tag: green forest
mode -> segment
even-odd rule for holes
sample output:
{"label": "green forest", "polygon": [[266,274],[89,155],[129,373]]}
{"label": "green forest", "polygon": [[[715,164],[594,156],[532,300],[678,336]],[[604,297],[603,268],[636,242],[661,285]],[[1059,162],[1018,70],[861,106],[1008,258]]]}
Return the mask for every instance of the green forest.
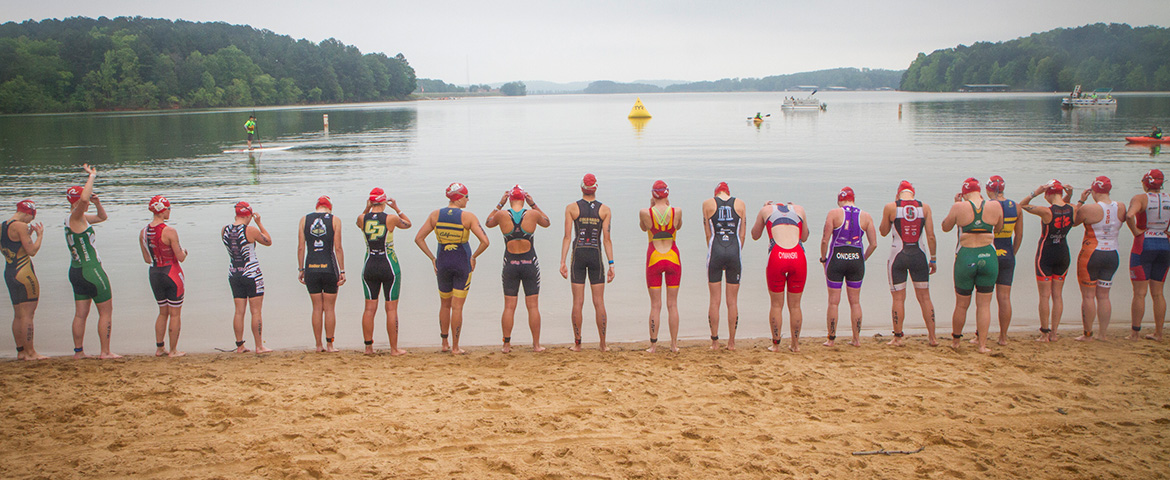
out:
{"label": "green forest", "polygon": [[1153,26],[1134,28],[1128,25],[1099,23],[1070,29],[1057,29],[1009,41],[993,43],[984,42],[935,51],[928,55],[921,52],[903,75],[899,89],[913,91],[955,91],[967,84],[1005,84],[1016,90],[1037,91],[1070,91],[1078,84],[1087,89],[1106,88],[1129,91],[1170,90],[1170,29]]}
{"label": "green forest", "polygon": [[778,91],[791,90],[804,85],[814,85],[823,88],[831,86],[866,90],[884,88],[896,88],[903,72],[898,70],[843,68],[832,69],[771,76],[760,78],[735,78],[671,85],[665,88],[665,92],[727,92],[750,91]]}
{"label": "green forest", "polygon": [[230,107],[330,102],[384,101],[407,98],[416,86],[415,72],[402,54],[391,57],[381,53],[366,53],[332,38],[316,43],[246,26],[133,17],[72,18],[0,24],[0,113],[24,113],[178,108],[187,107]]}

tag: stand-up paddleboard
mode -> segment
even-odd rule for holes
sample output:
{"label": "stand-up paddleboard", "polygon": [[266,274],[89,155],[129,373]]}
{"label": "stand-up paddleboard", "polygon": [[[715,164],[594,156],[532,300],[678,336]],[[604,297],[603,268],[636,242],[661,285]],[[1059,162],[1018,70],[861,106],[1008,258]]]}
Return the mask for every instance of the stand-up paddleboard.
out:
{"label": "stand-up paddleboard", "polygon": [[223,153],[239,153],[262,152],[280,151],[287,150],[294,147],[291,145],[287,145],[285,146],[277,146],[259,147],[255,147],[249,150],[248,148],[235,149],[223,150]]}

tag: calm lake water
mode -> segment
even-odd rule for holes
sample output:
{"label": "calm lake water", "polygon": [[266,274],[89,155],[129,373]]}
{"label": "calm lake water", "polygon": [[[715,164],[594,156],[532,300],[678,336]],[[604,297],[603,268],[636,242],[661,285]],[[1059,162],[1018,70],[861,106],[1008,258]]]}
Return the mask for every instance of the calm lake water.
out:
{"label": "calm lake water", "polygon": [[[193,353],[232,347],[232,301],[226,278],[227,256],[219,237],[221,226],[232,222],[234,202],[249,200],[275,238],[273,247],[258,249],[266,284],[265,339],[270,348],[293,349],[311,347],[310,300],[296,277],[296,226],[321,194],[329,194],[342,221],[349,282],[340,289],[336,340],[339,348],[360,348],[363,297],[359,279],[365,243],[354,223],[372,186],[383,187],[416,223],[445,203],[444,188],[454,180],[469,185],[472,211],[484,219],[507,187],[521,183],[550,215],[553,227],[538,231],[535,243],[542,269],[543,342],[571,343],[569,283],[558,272],[564,206],[580,197],[577,185],[585,172],[598,175],[600,200],[612,207],[617,279],[607,287],[610,341],[646,340],[648,305],[644,276],[646,235],[638,229],[638,209],[648,205],[650,184],[661,178],[671,185],[671,200],[685,215],[679,241],[683,262],[681,337],[707,338],[705,252],[700,205],[719,181],[728,181],[734,195],[746,201],[750,218],[766,200],[796,201],[807,208],[813,234],[808,244],[810,277],[804,298],[805,338],[823,335],[827,294],[817,260],[824,217],[842,185],[855,188],[859,206],[877,216],[900,180],[911,179],[940,222],[963,178],[1005,176],[1009,198],[1017,199],[1052,177],[1083,189],[1098,174],[1113,177],[1115,199],[1126,201],[1140,190],[1140,176],[1166,159],[1148,148],[1128,147],[1120,137],[1148,132],[1150,124],[1170,125],[1170,95],[1122,94],[1115,111],[1062,112],[1054,94],[915,94],[896,92],[819,92],[828,111],[781,113],[782,93],[642,95],[653,120],[638,126],[625,119],[635,95],[575,95],[257,109],[262,144],[293,149],[254,155],[220,153],[242,145],[242,125],[252,110],[229,110],[0,117],[0,205],[6,220],[20,198],[36,199],[47,238],[34,261],[43,291],[36,317],[37,349],[52,356],[70,353],[73,305],[62,226],[67,213],[64,189],[86,179],[79,165],[88,162],[99,168],[97,187],[111,220],[96,226],[99,250],[114,289],[114,352],[152,353],[156,309],[137,241],[138,232],[151,220],[145,204],[153,194],[167,195],[174,206],[171,221],[191,255],[183,266],[188,283],[180,348]],[[414,229],[398,232],[397,251],[402,265],[401,342],[406,348],[438,345],[437,297],[431,265],[413,243]],[[491,230],[492,247],[479,259],[463,329],[465,345],[493,345],[500,339],[502,237]],[[767,337],[766,241],[748,241],[740,301],[740,337]],[[863,288],[864,335],[890,332],[888,284],[884,270],[891,240],[881,237]],[[1014,330],[1032,330],[1037,324],[1035,281],[1027,262],[1034,254],[1040,223],[1030,216],[1016,274]],[[949,333],[954,297],[951,276],[955,235],[939,234],[939,271],[931,281],[942,337]],[[1131,289],[1123,266],[1115,278],[1113,333],[1126,330]],[[1071,279],[1065,290],[1064,333],[1080,329],[1079,292]],[[522,306],[513,333],[514,344],[525,345],[530,339]],[[95,310],[87,324],[86,351],[98,352]],[[585,342],[597,342],[591,308],[586,307]],[[922,322],[910,299],[908,332],[921,332]],[[13,339],[0,334],[0,353],[13,356]],[[757,128],[745,119],[759,111],[772,116]],[[383,318],[379,312],[376,345],[386,346]],[[329,114],[331,131],[323,132],[321,115]],[[1084,229],[1069,234],[1075,250]],[[1132,238],[1126,230],[1121,243],[1127,251]]]}

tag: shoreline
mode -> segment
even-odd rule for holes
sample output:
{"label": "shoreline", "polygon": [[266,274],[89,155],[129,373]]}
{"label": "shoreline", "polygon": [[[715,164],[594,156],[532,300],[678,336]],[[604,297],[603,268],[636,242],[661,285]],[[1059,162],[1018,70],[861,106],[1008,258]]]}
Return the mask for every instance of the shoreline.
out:
{"label": "shoreline", "polygon": [[[916,343],[897,349],[806,348],[798,355],[759,355],[770,341],[744,341],[737,352],[707,352],[703,341],[686,343],[680,354],[646,355],[633,343],[614,344],[616,352],[572,352],[556,347],[541,355],[506,355],[481,347],[462,357],[419,352],[401,357],[366,357],[354,350],[330,355],[283,351],[262,356],[198,354],[164,363],[133,357],[118,362],[72,362],[0,363],[2,427],[9,434],[0,439],[0,477],[226,478],[235,476],[272,478],[371,477],[537,478],[774,477],[1147,478],[1170,475],[1170,402],[1170,349],[1163,343],[1118,341],[1037,348],[1028,336],[1014,335],[1008,346],[983,356],[966,344],[958,351]],[[857,456],[853,452],[920,449],[914,454]]]}

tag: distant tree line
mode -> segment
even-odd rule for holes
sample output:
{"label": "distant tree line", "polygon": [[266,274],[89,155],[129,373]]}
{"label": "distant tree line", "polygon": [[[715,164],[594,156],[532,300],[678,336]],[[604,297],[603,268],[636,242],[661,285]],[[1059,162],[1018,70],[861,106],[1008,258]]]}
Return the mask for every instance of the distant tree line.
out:
{"label": "distant tree line", "polygon": [[636,83],[621,83],[605,80],[607,81],[598,81],[592,82],[582,91],[587,94],[604,94],[627,93],[648,93],[663,92],[662,88],[655,85]]}
{"label": "distant tree line", "polygon": [[1017,90],[1044,91],[1069,91],[1079,84],[1087,89],[1108,88],[1133,91],[1148,90],[1170,90],[1170,29],[1153,26],[1136,28],[1123,24],[1107,24],[1099,23],[1071,29],[1057,29],[1009,41],[993,43],[984,42],[935,51],[928,55],[920,53],[905,73],[899,89],[915,91],[955,91],[967,84],[1006,84]]}
{"label": "distant tree line", "polygon": [[415,88],[415,73],[401,53],[393,57],[380,53],[363,54],[359,49],[332,38],[316,43],[246,26],[130,17],[73,18],[0,24],[0,113],[10,113],[274,105],[303,103],[379,101],[406,98]]}
{"label": "distant tree line", "polygon": [[499,90],[505,96],[526,96],[526,85],[521,81],[517,81],[515,82],[509,82],[502,85]]}
{"label": "distant tree line", "polygon": [[838,68],[756,78],[727,78],[716,81],[706,81],[671,85],[665,88],[665,92],[727,92],[750,91],[777,91],[792,90],[799,86],[812,85],[822,88],[833,87],[868,90],[883,88],[896,88],[902,76],[903,71],[878,69]]}
{"label": "distant tree line", "polygon": [[459,93],[468,91],[465,87],[461,87],[453,84],[450,84],[438,79],[432,79],[420,78],[416,80],[418,92],[427,93]]}

